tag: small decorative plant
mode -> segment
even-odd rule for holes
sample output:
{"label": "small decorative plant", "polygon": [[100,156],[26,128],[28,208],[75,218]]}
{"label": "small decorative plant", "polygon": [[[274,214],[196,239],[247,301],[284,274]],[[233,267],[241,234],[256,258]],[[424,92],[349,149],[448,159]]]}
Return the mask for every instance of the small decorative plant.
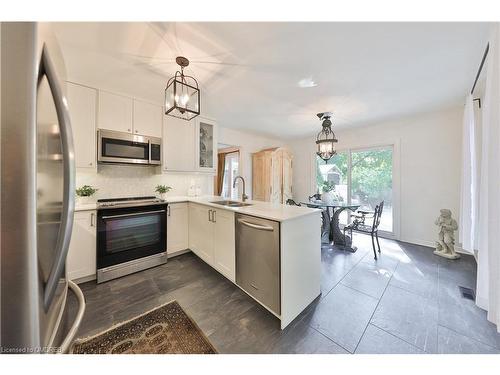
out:
{"label": "small decorative plant", "polygon": [[90,197],[95,194],[98,190],[89,185],[84,185],[81,187],[76,189],[76,195],[80,197]]}
{"label": "small decorative plant", "polygon": [[332,182],[328,181],[324,181],[322,185],[322,191],[325,193],[335,190],[335,184]]}
{"label": "small decorative plant", "polygon": [[164,185],[157,185],[155,189],[155,192],[159,193],[161,197],[162,199],[164,195],[164,194],[170,191],[172,188],[168,186]]}

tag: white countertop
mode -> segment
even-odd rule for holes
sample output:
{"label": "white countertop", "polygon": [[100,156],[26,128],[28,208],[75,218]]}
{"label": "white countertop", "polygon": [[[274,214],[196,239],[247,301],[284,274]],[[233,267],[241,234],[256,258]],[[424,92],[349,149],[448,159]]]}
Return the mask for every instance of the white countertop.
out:
{"label": "white countertop", "polygon": [[[279,204],[267,202],[248,200],[244,203],[252,204],[250,206],[238,207],[230,207],[212,203],[210,202],[224,200],[224,199],[219,196],[202,196],[198,197],[178,196],[172,196],[165,199],[167,203],[191,202],[205,205],[220,209],[224,209],[238,213],[250,215],[276,221],[284,221],[294,219],[302,216],[316,213],[321,211],[317,209]],[[95,210],[97,207],[96,203],[90,203],[81,205],[77,204],[75,207],[75,211],[80,211]]]}

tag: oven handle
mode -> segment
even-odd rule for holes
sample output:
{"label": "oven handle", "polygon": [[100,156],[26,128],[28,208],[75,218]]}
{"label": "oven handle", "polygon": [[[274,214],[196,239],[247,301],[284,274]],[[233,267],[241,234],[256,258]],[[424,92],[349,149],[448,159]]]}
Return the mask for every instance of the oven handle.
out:
{"label": "oven handle", "polygon": [[113,218],[126,217],[143,215],[155,213],[167,212],[164,210],[157,210],[155,211],[140,212],[136,213],[122,214],[116,215],[102,216],[102,219],[109,219]]}

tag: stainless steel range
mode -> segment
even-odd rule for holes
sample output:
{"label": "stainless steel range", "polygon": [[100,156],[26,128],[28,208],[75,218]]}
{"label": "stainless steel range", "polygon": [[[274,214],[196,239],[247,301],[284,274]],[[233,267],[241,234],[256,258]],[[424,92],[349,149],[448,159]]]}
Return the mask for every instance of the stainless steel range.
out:
{"label": "stainless steel range", "polygon": [[97,216],[97,282],[99,283],[162,264],[167,262],[166,244],[167,228],[166,220],[168,204],[164,201],[153,196],[142,197],[107,199],[98,199]]}

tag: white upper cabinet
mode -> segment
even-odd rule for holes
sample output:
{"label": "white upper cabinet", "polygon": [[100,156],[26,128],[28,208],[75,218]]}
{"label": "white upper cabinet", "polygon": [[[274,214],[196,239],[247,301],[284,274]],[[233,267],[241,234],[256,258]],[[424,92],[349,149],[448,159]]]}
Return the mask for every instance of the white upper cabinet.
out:
{"label": "white upper cabinet", "polygon": [[197,170],[214,173],[216,171],[217,141],[217,130],[215,121],[210,119],[199,116],[195,118],[196,122],[196,165]]}
{"label": "white upper cabinet", "polygon": [[95,168],[96,164],[96,122],[97,90],[76,84],[71,83],[67,83],[67,94],[68,104],[73,133],[75,153],[75,163],[77,168]]}
{"label": "white upper cabinet", "polygon": [[98,127],[98,128],[130,133],[133,133],[133,99],[128,97],[114,94],[104,91],[99,91]]}
{"label": "white upper cabinet", "polygon": [[133,133],[135,134],[151,136],[161,138],[162,132],[163,108],[160,106],[137,100],[133,100]]}
{"label": "white upper cabinet", "polygon": [[196,135],[195,133],[196,125],[194,121],[187,121],[170,116],[164,114],[163,139],[163,169],[167,171],[195,171],[195,145]]}

